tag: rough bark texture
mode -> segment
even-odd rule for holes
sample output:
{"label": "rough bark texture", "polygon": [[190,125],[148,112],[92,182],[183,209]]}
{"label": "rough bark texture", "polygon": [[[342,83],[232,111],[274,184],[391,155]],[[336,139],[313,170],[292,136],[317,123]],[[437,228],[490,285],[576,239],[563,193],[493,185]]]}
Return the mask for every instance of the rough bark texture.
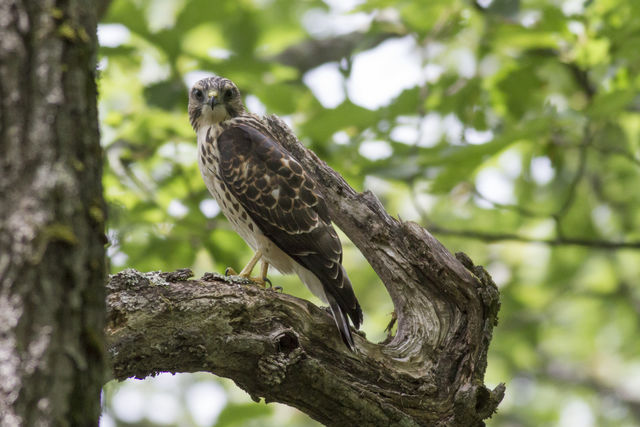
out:
{"label": "rough bark texture", "polygon": [[99,143],[95,81],[96,11],[94,2],[75,0],[60,2],[53,1],[1,0],[0,5],[0,388],[0,426],[97,425],[100,409],[100,391],[104,378],[104,318],[105,314],[104,211],[101,183],[101,149]]}
{"label": "rough bark texture", "polygon": [[[426,230],[413,222],[403,222],[390,217],[371,193],[359,194],[346,184],[342,178],[292,137],[285,146],[315,177],[324,190],[334,221],[363,253],[387,287],[398,315],[398,330],[394,337],[383,343],[371,343],[361,336],[355,336],[358,352],[350,353],[341,342],[329,315],[309,302],[214,275],[190,282],[188,272],[142,274],[130,269],[112,277],[109,282],[107,336],[115,378],[120,379],[135,376],[140,378],[160,372],[207,371],[230,378],[257,400],[261,397],[295,406],[326,425],[395,425],[478,426],[494,412],[504,393],[502,384],[492,391],[483,385],[488,348],[499,307],[498,289],[483,268],[474,265],[465,254],[453,256]],[[271,117],[274,126],[284,126],[277,118]]]}

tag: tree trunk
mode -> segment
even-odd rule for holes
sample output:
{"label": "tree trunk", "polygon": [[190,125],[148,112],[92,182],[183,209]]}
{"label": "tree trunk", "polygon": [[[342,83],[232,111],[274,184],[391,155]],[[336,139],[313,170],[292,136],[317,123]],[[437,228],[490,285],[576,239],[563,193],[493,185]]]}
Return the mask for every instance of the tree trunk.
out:
{"label": "tree trunk", "polygon": [[[487,273],[462,253],[453,256],[426,230],[414,223],[399,221],[389,216],[372,193],[357,194],[342,178],[283,129],[278,136],[290,153],[299,160],[322,188],[334,221],[361,251],[380,277],[390,293],[398,318],[397,334],[380,344],[369,343],[362,335],[354,335],[357,351],[352,353],[342,344],[329,314],[304,300],[236,282],[229,278],[209,274],[197,281],[189,281],[190,271],[142,274],[130,269],[112,277],[108,286],[108,316],[107,337],[115,378],[144,377],[161,371],[180,372],[208,371],[232,379],[256,400],[277,401],[296,407],[326,425],[478,426],[495,411],[504,394],[504,384],[490,391],[483,383],[488,350],[499,307],[498,290]],[[276,130],[287,126],[274,116],[269,119]]]}
{"label": "tree trunk", "polygon": [[100,391],[104,378],[104,338],[105,294],[104,229],[105,211],[101,183],[101,150],[99,142],[95,77],[97,9],[96,2],[72,0],[66,2],[17,0],[1,0],[0,5],[0,221],[0,426],[97,425],[100,412]]}

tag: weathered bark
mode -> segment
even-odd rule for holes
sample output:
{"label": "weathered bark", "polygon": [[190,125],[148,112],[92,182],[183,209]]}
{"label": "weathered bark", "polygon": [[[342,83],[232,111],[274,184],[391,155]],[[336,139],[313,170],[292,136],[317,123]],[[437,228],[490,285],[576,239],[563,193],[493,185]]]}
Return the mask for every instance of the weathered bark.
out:
{"label": "weathered bark", "polygon": [[4,0],[0,2],[0,219],[0,426],[97,425],[100,409],[100,391],[104,378],[104,319],[105,315],[104,210],[101,183],[101,152],[98,129],[95,76],[96,32],[96,11],[94,2],[72,0],[63,2],[52,1]]}
{"label": "weathered bark", "polygon": [[[328,200],[333,220],[363,253],[387,287],[398,315],[397,334],[386,343],[374,344],[359,336],[355,337],[358,352],[352,354],[343,346],[328,314],[306,301],[250,286],[240,285],[219,276],[210,275],[198,281],[187,281],[188,274],[152,273],[145,275],[129,270],[112,277],[109,283],[107,336],[115,378],[142,377],[161,371],[207,371],[232,379],[253,397],[285,403],[298,408],[320,422],[330,425],[408,425],[477,426],[493,413],[503,396],[504,385],[488,390],[483,383],[488,348],[499,307],[498,290],[483,268],[476,266],[463,253],[454,257],[427,231],[415,223],[399,221],[389,216],[372,193],[358,194],[335,172],[291,137],[285,146],[316,178]],[[273,126],[285,126],[273,116]]]}

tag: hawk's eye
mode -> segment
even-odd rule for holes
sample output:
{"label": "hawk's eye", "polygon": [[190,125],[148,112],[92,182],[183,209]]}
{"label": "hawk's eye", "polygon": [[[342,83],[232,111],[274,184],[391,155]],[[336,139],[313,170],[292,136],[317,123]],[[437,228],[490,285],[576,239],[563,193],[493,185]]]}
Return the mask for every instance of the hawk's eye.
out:
{"label": "hawk's eye", "polygon": [[231,89],[226,89],[224,92],[224,98],[226,101],[231,99],[233,97],[234,93],[234,89],[230,88]]}
{"label": "hawk's eye", "polygon": [[193,93],[195,98],[199,101],[203,101],[204,97],[202,90],[198,89],[194,89]]}

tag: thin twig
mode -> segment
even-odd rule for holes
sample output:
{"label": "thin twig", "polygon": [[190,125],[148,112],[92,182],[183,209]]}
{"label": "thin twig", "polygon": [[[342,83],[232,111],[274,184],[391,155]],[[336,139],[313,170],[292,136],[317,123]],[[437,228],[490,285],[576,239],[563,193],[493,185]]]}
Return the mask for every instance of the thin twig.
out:
{"label": "thin twig", "polygon": [[562,220],[569,210],[575,201],[578,185],[583,178],[585,174],[587,158],[587,150],[591,141],[591,135],[588,128],[588,125],[585,125],[583,136],[579,149],[579,158],[578,167],[573,178],[570,183],[567,195],[561,207],[554,213],[551,216],[555,222],[556,233],[561,240],[564,235],[562,227]]}
{"label": "thin twig", "polygon": [[515,204],[504,204],[493,200],[484,195],[474,186],[472,189],[472,192],[475,196],[484,201],[491,204],[494,207],[500,209],[512,211],[516,212],[523,216],[537,218],[549,217],[549,213],[540,212],[536,212],[528,209],[522,206]]}
{"label": "thin twig", "polygon": [[576,193],[578,185],[584,176],[586,168],[587,153],[587,149],[590,143],[590,136],[589,131],[585,129],[583,140],[579,147],[579,158],[578,167],[573,178],[570,183],[566,198],[562,206],[552,215],[555,217],[560,218],[566,214],[575,200]]}
{"label": "thin twig", "polygon": [[447,235],[470,238],[491,242],[502,241],[515,241],[529,243],[537,243],[552,246],[579,246],[604,249],[640,249],[640,241],[619,242],[603,240],[581,238],[561,237],[546,239],[524,236],[513,233],[497,233],[474,230],[458,229],[451,229],[437,225],[433,223],[426,228],[434,234]]}

